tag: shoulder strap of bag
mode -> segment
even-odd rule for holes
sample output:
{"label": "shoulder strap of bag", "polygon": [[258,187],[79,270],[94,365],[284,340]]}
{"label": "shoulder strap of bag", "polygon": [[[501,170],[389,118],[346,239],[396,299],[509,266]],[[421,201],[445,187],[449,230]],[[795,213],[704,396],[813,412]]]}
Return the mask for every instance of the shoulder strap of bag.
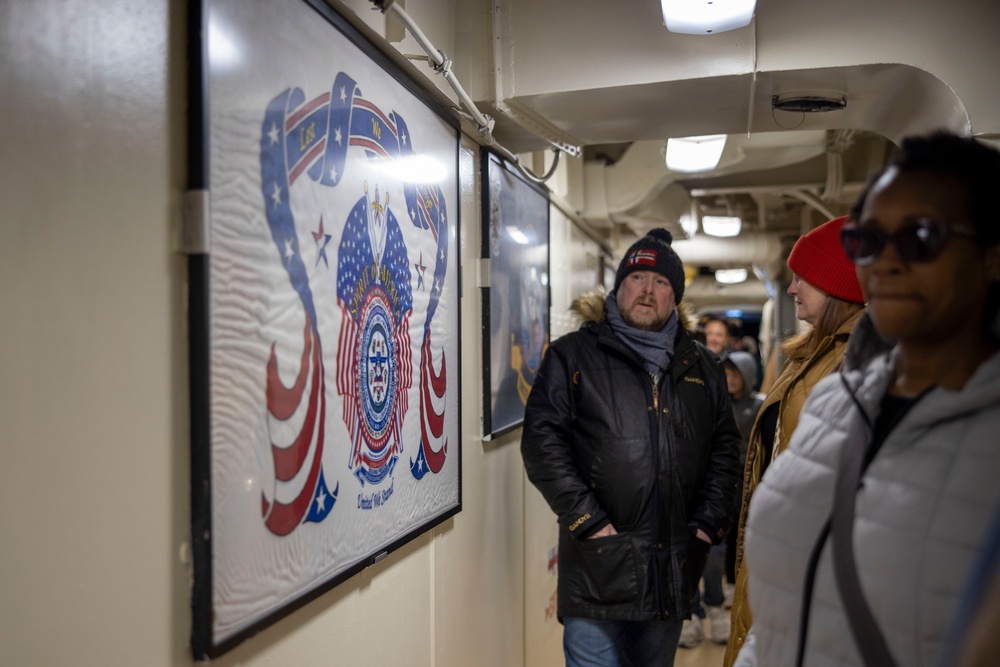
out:
{"label": "shoulder strap of bag", "polygon": [[795,667],[802,667],[803,665],[810,613],[813,588],[819,558],[830,532],[831,520],[827,519],[823,526],[811,553],[808,563],[803,586],[803,599],[800,611],[800,622]]}
{"label": "shoulder strap of bag", "polygon": [[866,667],[896,667],[896,663],[875,620],[861,588],[853,552],[853,533],[856,495],[866,459],[866,452],[872,440],[864,413],[842,373],[839,377],[858,408],[858,414],[851,420],[838,467],[831,515],[822,528],[810,556],[804,582],[798,641],[795,666],[799,667],[803,665],[813,589],[819,559],[828,537],[832,536],[833,563],[836,583],[853,638]]}

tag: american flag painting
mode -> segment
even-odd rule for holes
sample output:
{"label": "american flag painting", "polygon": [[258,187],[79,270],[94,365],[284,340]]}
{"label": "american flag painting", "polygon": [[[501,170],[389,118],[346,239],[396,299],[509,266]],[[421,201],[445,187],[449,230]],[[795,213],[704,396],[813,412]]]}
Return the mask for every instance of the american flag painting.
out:
{"label": "american flag painting", "polygon": [[[211,576],[206,581],[208,655],[241,639],[320,590],[337,584],[460,509],[459,413],[458,126],[444,111],[388,74],[389,62],[375,61],[325,4],[288,0],[264,3],[212,0],[209,18],[243,33],[245,43],[258,43],[278,17],[294,25],[295,40],[310,47],[211,70],[210,359],[211,533]],[[317,10],[335,25],[315,20]]]}

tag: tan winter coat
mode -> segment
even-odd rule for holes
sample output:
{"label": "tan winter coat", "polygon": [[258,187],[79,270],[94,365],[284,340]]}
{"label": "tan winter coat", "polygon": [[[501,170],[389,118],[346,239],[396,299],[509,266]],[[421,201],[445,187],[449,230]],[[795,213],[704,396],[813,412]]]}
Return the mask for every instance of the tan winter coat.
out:
{"label": "tan winter coat", "polygon": [[751,626],[752,618],[747,595],[747,571],[742,565],[745,527],[750,500],[762,476],[762,455],[765,447],[760,430],[762,417],[771,405],[777,404],[779,413],[774,442],[766,445],[773,448],[771,461],[785,451],[798,422],[803,405],[816,384],[834,370],[844,358],[851,330],[864,311],[860,311],[841,325],[835,334],[823,339],[813,354],[802,363],[787,362],[771,388],[760,409],[751,434],[744,472],[743,494],[738,527],[738,539],[736,560],[737,576],[731,616],[731,632],[724,660],[724,667],[732,666]]}

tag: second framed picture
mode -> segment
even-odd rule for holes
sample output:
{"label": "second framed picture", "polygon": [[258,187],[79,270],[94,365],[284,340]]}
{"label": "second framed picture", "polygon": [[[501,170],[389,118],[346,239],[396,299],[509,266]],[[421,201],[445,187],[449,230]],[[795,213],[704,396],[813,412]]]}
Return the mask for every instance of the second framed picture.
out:
{"label": "second framed picture", "polygon": [[483,289],[483,328],[484,438],[488,440],[520,425],[523,420],[525,404],[540,363],[549,343],[550,331],[549,315],[550,299],[549,274],[549,197],[545,189],[527,180],[508,163],[491,151],[484,149],[481,154],[483,193],[482,258],[488,260],[488,281]]}

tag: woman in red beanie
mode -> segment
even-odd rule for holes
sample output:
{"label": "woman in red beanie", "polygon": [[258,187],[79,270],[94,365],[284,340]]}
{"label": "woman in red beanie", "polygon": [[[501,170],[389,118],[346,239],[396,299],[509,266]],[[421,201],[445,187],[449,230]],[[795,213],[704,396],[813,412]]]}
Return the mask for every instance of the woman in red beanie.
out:
{"label": "woman in red beanie", "polygon": [[786,360],[779,375],[770,388],[751,432],[744,473],[743,495],[739,521],[736,558],[737,578],[733,601],[730,636],[724,662],[725,667],[732,665],[750,627],[752,619],[747,597],[747,574],[743,564],[743,537],[750,499],[769,463],[786,448],[797,424],[800,411],[813,387],[840,364],[843,359],[851,331],[864,309],[864,299],[854,266],[841,247],[840,232],[847,218],[841,217],[826,222],[798,239],[788,258],[788,266],[795,273],[787,293],[795,298],[796,317],[812,325],[811,329],[783,343],[781,350]]}

